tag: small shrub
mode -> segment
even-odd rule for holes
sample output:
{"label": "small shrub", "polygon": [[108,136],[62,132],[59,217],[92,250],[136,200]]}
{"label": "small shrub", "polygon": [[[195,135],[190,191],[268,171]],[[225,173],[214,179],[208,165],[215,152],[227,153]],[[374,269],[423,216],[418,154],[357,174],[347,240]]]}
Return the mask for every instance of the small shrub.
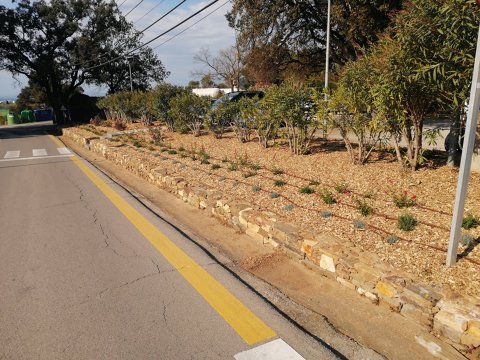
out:
{"label": "small shrub", "polygon": [[239,157],[238,162],[241,166],[245,166],[249,164],[248,155],[245,153],[244,155]]}
{"label": "small shrub", "polygon": [[465,234],[460,238],[460,242],[463,246],[467,246],[467,247],[471,245],[475,242],[476,238],[469,234]]}
{"label": "small shrub", "polygon": [[249,165],[250,169],[251,169],[255,171],[257,171],[261,169],[261,165],[257,163],[253,163]]}
{"label": "small shrub", "polygon": [[312,186],[316,186],[320,185],[320,182],[314,180],[310,182],[309,185]]}
{"label": "small shrub", "polygon": [[376,197],[376,193],[375,192],[371,190],[368,190],[363,193],[363,197],[367,198],[368,199],[374,199]]}
{"label": "small shrub", "polygon": [[192,159],[190,160],[196,161],[197,160],[197,156],[194,154],[193,155],[192,154],[190,158]]}
{"label": "small shrub", "polygon": [[207,98],[198,96],[192,93],[185,93],[176,96],[169,101],[170,110],[168,110],[168,114],[173,120],[173,126],[175,130],[184,133],[190,131],[193,136],[199,136],[201,128],[203,124],[203,120],[209,108],[210,104],[209,100]]}
{"label": "small shrub", "polygon": [[405,191],[404,193],[398,194],[393,194],[392,199],[397,208],[407,208],[416,205],[416,200],[415,196],[409,196]]}
{"label": "small shrub", "polygon": [[283,210],[290,211],[294,209],[294,205],[290,204],[286,205],[282,208],[285,209]]}
{"label": "small shrub", "polygon": [[180,146],[178,149],[178,151],[182,152],[186,150],[183,146]]}
{"label": "small shrub", "polygon": [[212,164],[211,167],[212,170],[216,170],[222,167],[218,164]]}
{"label": "small shrub", "polygon": [[463,218],[462,223],[462,227],[467,230],[470,229],[477,227],[479,224],[480,226],[480,219],[472,214],[470,213],[469,213]]}
{"label": "small shrub", "polygon": [[231,171],[236,171],[238,170],[238,166],[237,163],[233,162],[232,161],[229,165],[228,170]]}
{"label": "small shrub", "polygon": [[281,180],[275,180],[274,183],[275,186],[280,187],[284,186],[286,183],[285,181]]}
{"label": "small shrub", "polygon": [[200,164],[204,164],[206,165],[210,164],[209,160],[204,158],[203,157],[200,161]]}
{"label": "small shrub", "polygon": [[134,146],[138,148],[141,148],[142,146],[142,144],[138,141],[134,141],[133,143],[133,147]]}
{"label": "small shrub", "polygon": [[221,160],[222,163],[226,163],[230,161],[228,160],[227,156],[223,156],[225,157]]}
{"label": "small shrub", "polygon": [[255,185],[252,187],[252,191],[256,193],[256,192],[260,192],[261,191],[261,187],[257,185]]}
{"label": "small shrub", "polygon": [[280,175],[284,174],[284,170],[280,168],[274,166],[271,170],[271,172],[275,175]]}
{"label": "small shrub", "polygon": [[180,158],[185,158],[188,156],[184,153],[180,153],[179,157],[180,155]]}
{"label": "small shrub", "polygon": [[389,235],[386,239],[387,243],[391,245],[392,245],[399,241],[401,239],[397,236],[392,234],[393,235]]}
{"label": "small shrub", "polygon": [[160,151],[163,152],[167,152],[168,150],[168,148],[161,148]]}
{"label": "small shrub", "polygon": [[334,186],[334,187],[337,192],[341,194],[349,193],[348,184],[344,183],[339,183]]}
{"label": "small shrub", "polygon": [[373,214],[373,208],[367,203],[366,202],[359,199],[354,199],[358,211],[364,216],[368,216],[372,214]]}
{"label": "small shrub", "polygon": [[327,189],[323,189],[320,193],[320,196],[324,202],[324,203],[329,205],[334,204],[336,203],[336,199],[334,198],[332,193],[328,190]]}
{"label": "small shrub", "polygon": [[280,196],[279,194],[275,192],[271,192],[270,194],[270,198],[275,199],[279,197]]}
{"label": "small shrub", "polygon": [[312,194],[316,191],[308,186],[305,187],[303,187],[299,189],[299,192],[302,194]]}
{"label": "small shrub", "polygon": [[171,150],[168,150],[168,154],[173,155],[177,154],[177,151],[173,149],[169,149]]}
{"label": "small shrub", "polygon": [[256,173],[258,172],[251,170],[253,171],[249,171],[243,174],[243,177],[246,178],[252,177],[258,174]]}
{"label": "small shrub", "polygon": [[360,220],[355,220],[353,224],[355,229],[361,230],[365,230],[366,226],[365,222],[364,222]]}
{"label": "small shrub", "polygon": [[332,212],[328,211],[321,211],[320,214],[321,217],[324,218],[330,218],[332,216]]}
{"label": "small shrub", "polygon": [[417,221],[415,217],[414,216],[409,214],[405,214],[400,216],[397,221],[398,228],[403,231],[412,231],[415,227],[417,225]]}

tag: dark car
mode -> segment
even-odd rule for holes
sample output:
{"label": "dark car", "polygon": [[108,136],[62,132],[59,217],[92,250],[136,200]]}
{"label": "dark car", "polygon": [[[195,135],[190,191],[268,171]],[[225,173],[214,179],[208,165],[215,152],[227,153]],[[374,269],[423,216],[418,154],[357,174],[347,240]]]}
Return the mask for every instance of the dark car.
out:
{"label": "dark car", "polygon": [[235,92],[227,93],[212,103],[211,107],[211,111],[217,107],[221,104],[223,103],[234,102],[238,101],[242,98],[246,97],[251,98],[257,97],[261,100],[264,96],[264,93],[261,91],[237,91]]}

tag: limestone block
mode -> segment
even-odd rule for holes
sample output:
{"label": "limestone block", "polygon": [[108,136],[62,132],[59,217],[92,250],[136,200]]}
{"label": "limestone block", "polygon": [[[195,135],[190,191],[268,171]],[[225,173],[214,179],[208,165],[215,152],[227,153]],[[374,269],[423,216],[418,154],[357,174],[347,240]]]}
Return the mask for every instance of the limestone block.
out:
{"label": "limestone block", "polygon": [[306,254],[307,257],[311,259],[313,256],[314,251],[315,247],[318,243],[317,241],[311,240],[305,240],[302,242],[302,246],[301,251]]}
{"label": "limestone block", "polygon": [[432,325],[433,317],[434,316],[425,312],[419,307],[414,304],[406,303],[402,306],[400,313],[404,316],[408,318],[412,319],[420,324],[429,328],[430,329]]}
{"label": "limestone block", "polygon": [[254,208],[246,208],[242,210],[240,210],[238,215],[239,221],[243,226],[247,227],[248,223],[248,213],[254,210],[252,209]]}
{"label": "limestone block", "polygon": [[468,320],[466,317],[459,313],[450,312],[445,310],[441,310],[434,316],[434,331],[439,334],[455,342],[460,342],[462,336],[467,329],[468,325]]}
{"label": "limestone block", "polygon": [[355,285],[350,282],[347,280],[341,277],[338,277],[336,278],[337,282],[338,282],[344,286],[352,290],[355,290]]}
{"label": "limestone block", "polygon": [[415,304],[420,307],[426,310],[432,309],[441,298],[442,296],[438,293],[432,289],[424,285],[420,284],[416,284],[412,283],[405,286],[403,293],[401,297],[402,301]]}
{"label": "limestone block", "polygon": [[[272,230],[272,236],[280,241],[284,243],[289,243],[291,247],[298,241],[300,240],[299,231],[297,227],[293,225],[281,222],[274,222]],[[298,251],[299,249],[295,250]]]}
{"label": "limestone block", "polygon": [[461,343],[468,346],[468,347],[475,348],[480,346],[480,321],[478,320],[470,320],[468,323],[467,332],[462,335],[461,339]]}
{"label": "limestone block", "polygon": [[333,258],[324,254],[322,254],[320,258],[320,262],[319,266],[323,269],[333,273],[335,273],[335,263]]}

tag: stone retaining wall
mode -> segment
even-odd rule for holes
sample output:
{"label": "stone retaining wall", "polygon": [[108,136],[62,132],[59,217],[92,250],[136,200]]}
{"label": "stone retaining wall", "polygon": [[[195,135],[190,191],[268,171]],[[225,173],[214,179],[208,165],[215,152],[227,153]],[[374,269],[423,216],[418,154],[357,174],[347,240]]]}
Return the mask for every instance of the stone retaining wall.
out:
{"label": "stone retaining wall", "polygon": [[227,194],[195,184],[189,184],[181,177],[161,167],[149,168],[141,160],[150,155],[146,150],[138,149],[138,156],[126,155],[122,150],[122,146],[116,146],[97,137],[87,137],[74,128],[62,130],[64,135],[163,189],[174,194],[185,202],[212,215],[221,221],[248,235],[257,242],[270,245],[291,255],[317,269],[320,273],[377,304],[388,308],[421,325],[443,340],[464,352],[480,347],[480,299],[454,294],[417,282],[406,274],[402,274],[387,264],[382,263],[376,255],[358,251],[348,240],[342,240],[325,234],[303,229],[283,221],[277,214],[267,211],[263,211],[250,204],[232,198]]}

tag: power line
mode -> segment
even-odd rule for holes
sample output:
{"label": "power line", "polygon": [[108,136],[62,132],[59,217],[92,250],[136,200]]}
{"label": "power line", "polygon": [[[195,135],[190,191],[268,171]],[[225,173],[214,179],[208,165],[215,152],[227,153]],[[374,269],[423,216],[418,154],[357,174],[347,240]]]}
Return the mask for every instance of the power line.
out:
{"label": "power line", "polygon": [[120,5],[116,6],[119,8],[127,1],[129,0],[123,0],[123,1]]}
{"label": "power line", "polygon": [[230,0],[227,0],[227,1],[197,21],[180,32],[176,34],[170,38],[158,45],[152,48],[152,50],[154,50],[163,45],[167,43],[173,39],[179,36],[185,32],[190,29],[197,24],[202,21],[206,18],[211,15],[230,2]]}
{"label": "power line", "polygon": [[189,20],[213,5],[220,0],[214,0],[196,12],[164,32],[156,36],[150,40],[139,46],[133,49],[126,52],[126,54],[118,56],[110,60],[100,64],[89,67],[83,70],[88,70],[102,66],[114,61],[122,58],[146,46],[161,37],[167,34],[180,26]]}
{"label": "power line", "polygon": [[140,5],[144,0],[140,0],[137,4],[124,15],[125,18]]}
{"label": "power line", "polygon": [[[175,6],[166,13],[145,28],[136,34],[140,35],[163,19],[164,18],[174,11],[188,0],[183,0]],[[109,55],[111,55],[107,53],[104,54],[99,56],[93,59],[87,60],[85,62],[81,63],[75,63],[71,66],[74,66],[83,65],[103,58]],[[116,45],[116,47],[121,47],[122,45],[121,43],[120,45]]]}
{"label": "power line", "polygon": [[155,9],[162,4],[165,0],[161,0],[161,1],[149,10],[141,17],[134,22],[135,25],[137,23],[144,18],[149,14]]}
{"label": "power line", "polygon": [[181,2],[165,14],[148,26],[139,32],[142,33],[143,33],[150,28],[160,21],[165,17],[175,10],[180,6],[188,0],[182,0]]}

